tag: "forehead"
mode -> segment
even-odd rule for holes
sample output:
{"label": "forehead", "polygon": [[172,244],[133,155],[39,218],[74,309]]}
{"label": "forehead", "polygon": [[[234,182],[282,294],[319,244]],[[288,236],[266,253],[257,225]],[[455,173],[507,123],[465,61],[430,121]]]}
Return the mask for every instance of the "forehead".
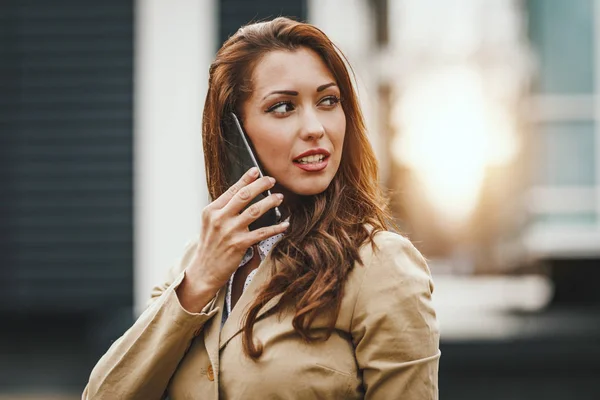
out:
{"label": "forehead", "polygon": [[335,82],[333,75],[317,53],[309,49],[303,48],[292,51],[288,51],[278,50],[267,53],[257,64],[253,72],[252,80],[253,84],[254,92],[259,96],[271,90],[294,89],[311,88],[315,89],[324,83]]}

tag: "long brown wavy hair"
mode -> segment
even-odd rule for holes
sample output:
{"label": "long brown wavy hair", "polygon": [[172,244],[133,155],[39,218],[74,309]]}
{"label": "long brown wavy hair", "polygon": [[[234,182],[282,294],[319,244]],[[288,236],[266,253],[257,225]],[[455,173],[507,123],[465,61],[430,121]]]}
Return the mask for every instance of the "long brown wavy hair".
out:
{"label": "long brown wavy hair", "polygon": [[[284,237],[274,246],[269,255],[274,265],[272,277],[262,288],[244,317],[243,340],[244,352],[254,360],[261,356],[263,348],[262,343],[254,344],[252,333],[258,312],[270,300],[281,293],[280,305],[284,302],[296,308],[292,324],[296,332],[307,341],[329,338],[334,328],[343,295],[344,281],[356,262],[363,264],[358,250],[368,239],[375,250],[373,237],[377,231],[388,230],[389,223],[397,229],[387,209],[388,198],[379,185],[378,164],[366,133],[365,123],[347,66],[347,61],[340,51],[321,30],[312,25],[281,17],[271,21],[250,24],[241,28],[222,45],[209,69],[209,86],[203,114],[203,146],[209,193],[213,201],[227,190],[226,152],[223,121],[226,111],[239,111],[252,90],[252,74],[255,66],[266,53],[277,50],[293,51],[299,48],[307,48],[318,54],[332,73],[340,89],[343,109],[346,117],[346,131],[340,166],[333,180],[324,192],[311,196],[301,196],[300,204],[290,211],[290,225]],[[311,324],[320,313],[330,316],[328,331],[318,337],[310,332]],[[370,224],[373,229],[369,231],[364,224]]]}

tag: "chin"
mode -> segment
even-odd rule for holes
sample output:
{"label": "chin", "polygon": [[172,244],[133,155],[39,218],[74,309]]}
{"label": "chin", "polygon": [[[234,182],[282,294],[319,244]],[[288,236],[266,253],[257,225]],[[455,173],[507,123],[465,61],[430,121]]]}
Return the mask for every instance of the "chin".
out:
{"label": "chin", "polygon": [[332,180],[326,179],[328,180],[319,180],[315,182],[314,180],[306,180],[309,181],[301,185],[293,184],[287,187],[288,190],[298,195],[303,196],[307,196],[316,195],[325,191],[328,187]]}
{"label": "chin", "polygon": [[305,190],[294,190],[294,193],[301,196],[310,196],[319,194],[323,192],[328,188],[326,187],[322,189],[321,190],[316,188],[312,188]]}

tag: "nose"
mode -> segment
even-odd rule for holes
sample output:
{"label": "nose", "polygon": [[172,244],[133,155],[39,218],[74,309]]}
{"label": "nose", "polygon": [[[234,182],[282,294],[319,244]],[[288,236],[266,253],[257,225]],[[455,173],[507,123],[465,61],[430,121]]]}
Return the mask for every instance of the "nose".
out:
{"label": "nose", "polygon": [[325,133],[325,129],[323,125],[319,119],[316,113],[312,110],[308,110],[303,113],[303,117],[301,121],[301,135],[300,135],[303,140],[311,141],[317,139],[321,139]]}

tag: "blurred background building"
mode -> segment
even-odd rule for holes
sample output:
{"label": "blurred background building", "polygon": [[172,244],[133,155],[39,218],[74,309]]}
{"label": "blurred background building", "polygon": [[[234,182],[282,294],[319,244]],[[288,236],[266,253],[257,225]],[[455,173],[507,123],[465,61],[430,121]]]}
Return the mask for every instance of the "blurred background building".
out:
{"label": "blurred background building", "polygon": [[381,184],[390,192],[394,214],[406,233],[429,259],[436,286],[435,296],[442,332],[440,396],[445,399],[594,399],[600,350],[600,135],[597,123],[600,113],[596,95],[600,74],[600,0],[210,0],[108,0],[101,2],[65,0],[0,0],[0,322],[0,398],[77,399],[95,362],[143,309],[151,289],[199,229],[200,211],[208,203],[200,129],[209,65],[221,43],[244,23],[284,15],[316,24],[344,51],[353,67],[372,142],[382,169]]}

